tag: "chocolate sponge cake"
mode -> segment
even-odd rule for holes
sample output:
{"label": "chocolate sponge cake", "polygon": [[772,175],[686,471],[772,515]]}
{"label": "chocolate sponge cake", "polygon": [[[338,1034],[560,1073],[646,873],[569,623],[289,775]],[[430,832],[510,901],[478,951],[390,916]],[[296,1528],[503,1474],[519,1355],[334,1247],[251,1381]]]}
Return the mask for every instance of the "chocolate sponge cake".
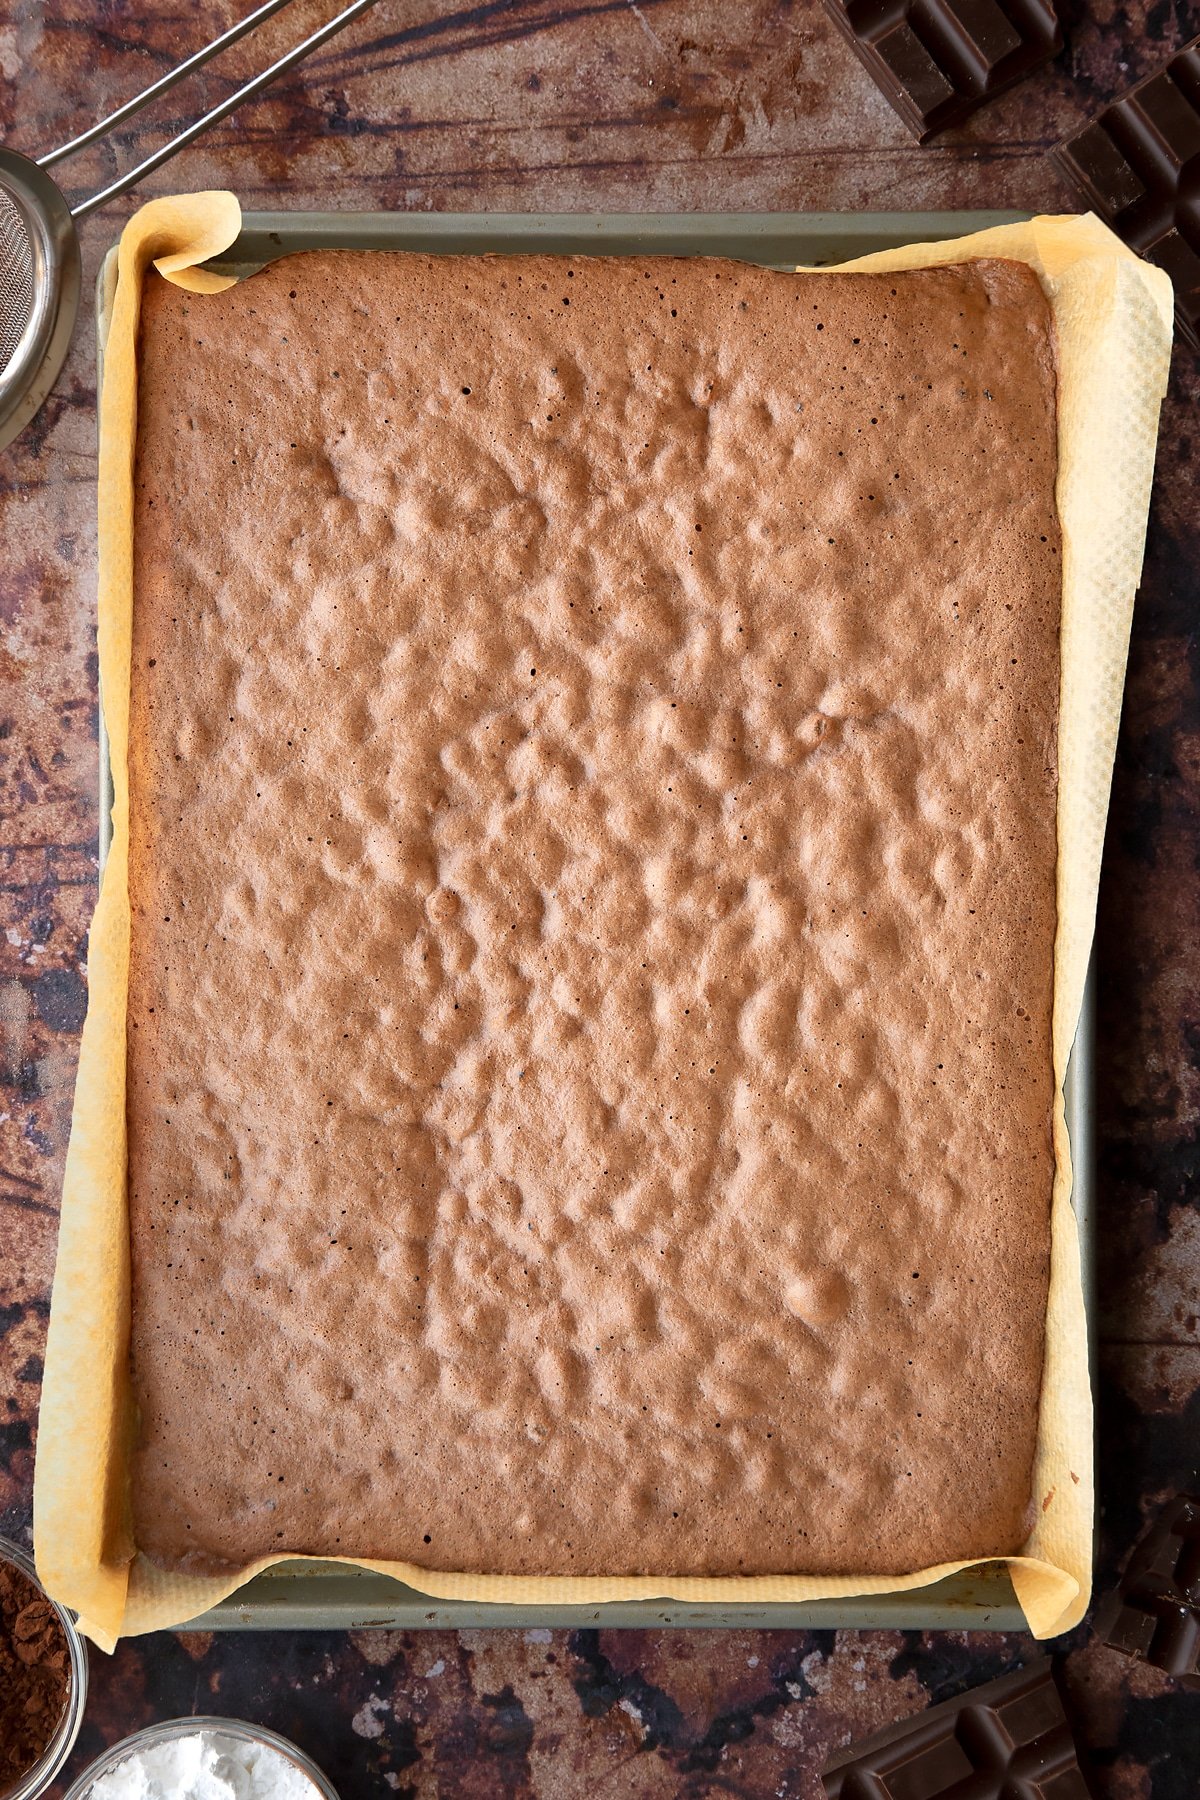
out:
{"label": "chocolate sponge cake", "polygon": [[136,1541],[162,1563],[217,1567],[276,1550],[406,1559],[433,1569],[544,1574],[884,1573],[1017,1550],[1028,1530],[1049,1264],[1060,570],[1054,337],[1047,301],[1028,267],[996,260],[896,274],[791,275],[716,260],[515,258],[324,252],[288,257],[226,293],[197,297],[149,276],[141,322],[130,769],[132,942],[128,1061]]}

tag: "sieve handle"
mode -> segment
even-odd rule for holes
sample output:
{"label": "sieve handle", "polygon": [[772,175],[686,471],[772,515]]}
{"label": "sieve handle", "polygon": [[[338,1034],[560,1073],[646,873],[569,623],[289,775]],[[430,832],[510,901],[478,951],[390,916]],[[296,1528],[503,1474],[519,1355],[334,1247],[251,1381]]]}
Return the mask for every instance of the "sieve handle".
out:
{"label": "sieve handle", "polygon": [[257,9],[100,120],[79,135],[35,160],[44,168],[49,168],[93,143],[167,91],[291,2],[291,0],[265,0]]}
{"label": "sieve handle", "polygon": [[[288,72],[308,55],[373,5],[376,0],[353,0],[353,3],[211,109],[114,182],[71,209],[73,218],[82,218],[134,185],[189,144],[210,126],[218,122],[258,94],[279,76]],[[272,11],[285,0],[268,0]],[[164,79],[170,82],[180,71]],[[260,8],[260,15],[265,16],[266,8]]]}

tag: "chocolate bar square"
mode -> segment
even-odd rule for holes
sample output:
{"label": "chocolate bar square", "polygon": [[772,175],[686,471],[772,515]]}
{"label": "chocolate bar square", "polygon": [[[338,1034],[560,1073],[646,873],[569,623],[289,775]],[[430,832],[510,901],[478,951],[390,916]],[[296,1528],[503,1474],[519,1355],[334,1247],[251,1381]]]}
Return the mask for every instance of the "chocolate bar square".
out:
{"label": "chocolate bar square", "polygon": [[964,1800],[1006,1800],[1018,1794],[1025,1800],[1089,1800],[1089,1794],[1049,1660],[1042,1660],[885,1729],[829,1761],[822,1775],[827,1800]]}
{"label": "chocolate bar square", "polygon": [[943,1795],[958,1800],[1005,1800],[1020,1793],[1024,1800],[1089,1800],[1089,1794],[1049,1659],[1042,1660],[885,1729],[829,1761],[822,1775],[827,1800],[939,1800]]}
{"label": "chocolate bar square", "polygon": [[1178,334],[1194,348],[1200,348],[1200,161],[1200,37],[1174,56],[1161,71],[1143,81],[1102,111],[1095,121],[1062,143],[1052,154],[1057,165],[1095,210],[1130,247],[1167,272],[1174,283]]}
{"label": "chocolate bar square", "polygon": [[896,111],[921,142],[965,118],[979,106],[1050,58],[1062,46],[1062,35],[1053,0],[826,0],[826,9]]}
{"label": "chocolate bar square", "polygon": [[1097,1633],[1108,1646],[1158,1667],[1178,1680],[1183,1687],[1200,1691],[1200,1496],[1178,1496],[1165,1509],[1137,1545],[1114,1593],[1098,1608],[1094,1624]]}

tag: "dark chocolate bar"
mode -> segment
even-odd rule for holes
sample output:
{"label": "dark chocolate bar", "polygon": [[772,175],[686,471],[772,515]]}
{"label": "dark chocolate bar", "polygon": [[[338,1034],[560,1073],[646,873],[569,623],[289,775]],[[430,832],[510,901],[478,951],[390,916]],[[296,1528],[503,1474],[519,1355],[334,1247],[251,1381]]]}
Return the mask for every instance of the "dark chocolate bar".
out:
{"label": "dark chocolate bar", "polygon": [[1062,32],[1052,0],[826,0],[826,9],[895,110],[921,142],[957,122],[1054,55],[1062,45]]}
{"label": "dark chocolate bar", "polygon": [[1052,154],[1059,168],[1127,245],[1166,271],[1174,283],[1179,334],[1194,348],[1200,348],[1200,209],[1197,205],[1196,174],[1200,157],[1200,37],[1174,56],[1163,68],[1106,108],[1093,123],[1059,145]]}
{"label": "dark chocolate bar", "polygon": [[1048,1658],[885,1729],[834,1758],[821,1775],[828,1800],[938,1800],[943,1795],[955,1800],[1055,1800],[1089,1800],[1089,1791],[1078,1763],[1075,1746]]}
{"label": "dark chocolate bar", "polygon": [[1184,1687],[1200,1690],[1200,1496],[1182,1496],[1172,1501],[1138,1543],[1115,1592],[1097,1609],[1095,1631],[1108,1646],[1147,1662],[1177,1678]]}

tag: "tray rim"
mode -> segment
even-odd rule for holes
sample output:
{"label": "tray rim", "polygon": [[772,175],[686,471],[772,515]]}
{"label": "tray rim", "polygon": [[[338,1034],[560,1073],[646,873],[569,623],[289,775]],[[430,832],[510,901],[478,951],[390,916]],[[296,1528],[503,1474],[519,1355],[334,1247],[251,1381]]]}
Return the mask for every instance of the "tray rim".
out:
{"label": "tray rim", "polygon": [[[803,1602],[705,1603],[672,1600],[538,1605],[436,1599],[392,1578],[348,1564],[295,1558],[262,1572],[214,1607],[175,1630],[559,1628],[856,1629],[1028,1631],[1004,1564],[985,1562],[920,1590]],[[281,256],[321,248],[398,249],[447,254],[509,253],[733,255],[778,266],[814,266],[893,246],[955,237],[1031,217],[1029,212],[985,209],[932,212],[835,213],[551,214],[247,211],[234,246],[207,266],[244,275]],[[1089,1345],[1089,1368],[1094,1384],[1095,1270],[1092,1223],[1095,972],[1090,968],[1064,1087]],[[101,390],[105,342],[117,277],[117,243],[102,258],[96,281],[97,396]],[[99,710],[99,869],[102,873],[111,834],[111,776],[102,692]],[[715,248],[714,239],[738,243],[734,252]]]}

